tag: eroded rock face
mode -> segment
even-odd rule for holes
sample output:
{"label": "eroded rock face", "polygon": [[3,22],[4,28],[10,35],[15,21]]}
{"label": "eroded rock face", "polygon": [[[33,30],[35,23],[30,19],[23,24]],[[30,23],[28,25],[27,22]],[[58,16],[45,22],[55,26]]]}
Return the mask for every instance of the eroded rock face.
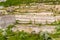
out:
{"label": "eroded rock face", "polygon": [[[36,23],[37,24],[41,24],[39,23],[43,24],[47,24],[46,23],[50,24],[54,22],[56,20],[54,16],[52,16],[50,15],[54,13],[52,13],[48,12],[50,13],[44,12],[46,13],[41,12],[43,13],[27,13],[24,15],[15,15],[16,19],[16,20],[20,20],[20,23],[29,23],[31,20],[33,24]],[[43,14],[43,15],[42,16],[42,14]]]}
{"label": "eroded rock face", "polygon": [[6,10],[8,12],[14,12],[15,8],[12,6],[11,7],[7,7]]}
{"label": "eroded rock face", "polygon": [[0,10],[0,15],[9,14],[5,11],[7,10]]}
{"label": "eroded rock face", "polygon": [[4,16],[0,16],[0,25],[3,29],[4,28],[11,24],[15,23],[15,19],[14,15],[2,15]]}
{"label": "eroded rock face", "polygon": [[37,33],[41,32],[45,32],[52,33],[52,34],[56,32],[55,27],[56,26],[47,26],[45,25],[40,27],[31,25],[14,25],[17,27],[12,29],[14,31],[20,30],[19,31],[25,30],[24,31],[29,33],[33,32]]}

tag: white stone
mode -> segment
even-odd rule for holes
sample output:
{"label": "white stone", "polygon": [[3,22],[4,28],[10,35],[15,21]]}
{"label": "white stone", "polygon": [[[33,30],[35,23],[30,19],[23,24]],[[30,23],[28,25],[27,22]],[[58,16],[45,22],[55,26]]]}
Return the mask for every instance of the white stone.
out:
{"label": "white stone", "polygon": [[7,0],[0,0],[0,2],[5,2]]}

